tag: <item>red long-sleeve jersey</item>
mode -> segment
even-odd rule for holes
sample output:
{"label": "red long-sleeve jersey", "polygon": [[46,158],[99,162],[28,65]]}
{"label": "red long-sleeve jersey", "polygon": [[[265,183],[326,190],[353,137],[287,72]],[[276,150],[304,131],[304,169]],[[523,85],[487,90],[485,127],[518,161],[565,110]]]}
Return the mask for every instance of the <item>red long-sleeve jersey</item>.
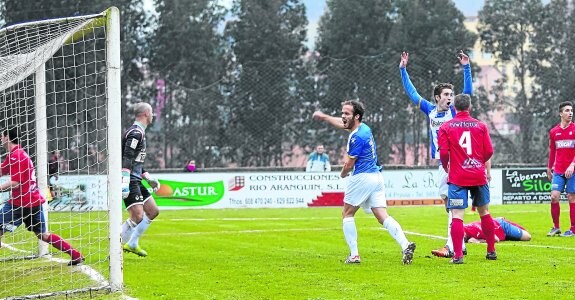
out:
{"label": "red long-sleeve jersey", "polygon": [[[467,224],[464,225],[464,233],[465,237],[480,239],[485,239],[481,225],[481,221],[476,221],[478,222],[474,222]],[[496,220],[493,220],[494,228],[494,234],[498,237],[499,241],[505,241],[506,237],[504,229],[501,226]]]}
{"label": "red long-sleeve jersey", "polygon": [[18,145],[11,150],[2,163],[0,167],[1,175],[11,175],[9,180],[20,183],[19,185],[11,189],[12,194],[8,202],[15,206],[24,207],[34,207],[42,205],[45,201],[38,188],[34,166],[28,154]]}
{"label": "red long-sleeve jersey", "polygon": [[572,121],[566,128],[562,128],[560,124],[557,125],[549,131],[549,153],[548,168],[551,168],[556,174],[564,174],[566,170],[572,162],[575,162],[575,125]]}
{"label": "red long-sleeve jersey", "polygon": [[479,186],[487,184],[487,180],[485,172],[485,164],[491,157],[493,153],[493,148],[487,127],[484,123],[471,117],[467,111],[463,111],[457,113],[453,119],[445,123],[440,127],[438,140],[439,144],[440,157],[442,164],[448,173],[448,182],[460,186]]}

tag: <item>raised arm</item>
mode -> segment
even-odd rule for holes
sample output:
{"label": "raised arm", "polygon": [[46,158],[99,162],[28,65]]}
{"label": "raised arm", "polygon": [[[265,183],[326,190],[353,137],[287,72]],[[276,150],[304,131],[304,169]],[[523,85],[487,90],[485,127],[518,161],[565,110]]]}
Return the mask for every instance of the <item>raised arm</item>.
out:
{"label": "raised arm", "polygon": [[407,72],[406,68],[409,58],[409,54],[405,52],[402,52],[399,67],[403,85],[406,92],[410,99],[412,100],[413,104],[419,107],[421,103],[424,99],[419,95],[416,89],[412,83]]}
{"label": "raised arm", "polygon": [[341,118],[331,116],[324,113],[320,111],[317,111],[313,113],[313,119],[326,122],[336,128],[340,129],[344,129],[344,127],[343,122]]}
{"label": "raised arm", "polygon": [[472,77],[469,57],[461,50],[458,55],[458,59],[463,68],[464,77],[464,81],[463,94],[472,95],[473,91]]}

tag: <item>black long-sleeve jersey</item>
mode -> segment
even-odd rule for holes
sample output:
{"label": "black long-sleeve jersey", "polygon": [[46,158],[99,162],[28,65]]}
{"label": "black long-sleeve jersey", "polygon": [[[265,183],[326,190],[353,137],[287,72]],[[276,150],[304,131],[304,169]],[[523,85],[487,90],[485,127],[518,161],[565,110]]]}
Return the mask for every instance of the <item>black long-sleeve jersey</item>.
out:
{"label": "black long-sleeve jersey", "polygon": [[142,181],[142,174],[146,172],[143,167],[146,155],[146,146],[145,131],[139,124],[134,124],[123,134],[122,147],[122,168],[131,170],[130,181]]}

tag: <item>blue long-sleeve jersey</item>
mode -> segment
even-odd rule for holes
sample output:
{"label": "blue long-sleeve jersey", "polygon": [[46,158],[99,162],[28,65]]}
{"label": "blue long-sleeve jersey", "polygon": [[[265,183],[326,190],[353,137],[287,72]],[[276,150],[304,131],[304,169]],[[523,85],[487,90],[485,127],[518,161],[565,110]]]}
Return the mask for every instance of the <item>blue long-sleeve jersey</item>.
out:
{"label": "blue long-sleeve jersey", "polygon": [[[440,159],[438,148],[438,132],[442,124],[452,119],[456,114],[453,105],[450,106],[448,111],[438,111],[436,105],[422,97],[417,91],[411,81],[407,72],[406,68],[400,68],[400,71],[404,88],[409,97],[414,104],[419,107],[422,112],[425,113],[428,118],[430,126],[430,150],[433,159]],[[472,95],[472,77],[470,64],[464,65],[463,66],[464,81],[463,94]]]}

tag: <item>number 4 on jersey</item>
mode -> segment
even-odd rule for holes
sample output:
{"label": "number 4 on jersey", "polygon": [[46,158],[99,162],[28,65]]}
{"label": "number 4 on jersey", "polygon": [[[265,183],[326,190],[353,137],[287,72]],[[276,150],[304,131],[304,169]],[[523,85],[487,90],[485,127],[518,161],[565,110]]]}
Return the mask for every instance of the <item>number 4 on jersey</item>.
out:
{"label": "number 4 on jersey", "polygon": [[459,145],[466,150],[467,155],[471,155],[472,153],[471,139],[470,135],[470,131],[464,131],[461,136],[459,140]]}

